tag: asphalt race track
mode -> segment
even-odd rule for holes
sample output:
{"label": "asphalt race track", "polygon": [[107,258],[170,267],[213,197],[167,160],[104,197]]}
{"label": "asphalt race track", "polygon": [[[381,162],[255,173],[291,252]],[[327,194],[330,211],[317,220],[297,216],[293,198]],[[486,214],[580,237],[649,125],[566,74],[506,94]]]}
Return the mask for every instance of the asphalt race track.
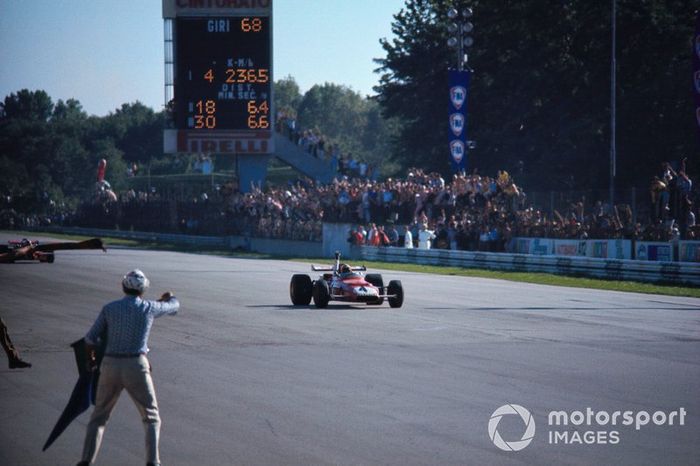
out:
{"label": "asphalt race track", "polygon": [[[1,314],[21,355],[34,366],[26,370],[0,369],[0,465],[73,465],[79,460],[88,413],[76,420],[46,453],[40,450],[65,404],[77,377],[70,343],[84,335],[105,302],[121,297],[120,278],[129,269],[140,266],[151,279],[151,299],[170,289],[182,300],[180,314],[157,320],[150,338],[150,357],[163,420],[161,450],[163,465],[311,465],[672,464],[700,464],[700,300],[554,287],[471,278],[384,272],[384,280],[401,279],[407,296],[402,309],[331,304],[327,310],[292,307],[287,288],[292,274],[310,272],[309,264],[267,260],[238,259],[114,248],[107,251],[58,251],[55,263],[0,264]],[[124,393],[107,428],[98,465],[145,465],[142,427],[136,409]],[[512,402],[530,411],[537,430],[530,444],[520,451],[502,451],[490,440],[488,424],[494,410]],[[643,410],[658,420],[684,408],[684,425],[660,425],[623,425],[621,413],[616,425],[597,425],[595,412],[631,411],[636,420],[644,420]],[[594,425],[549,426],[549,411],[585,412],[592,408]],[[505,442],[520,441],[527,427],[518,415],[504,415],[496,429]]]}

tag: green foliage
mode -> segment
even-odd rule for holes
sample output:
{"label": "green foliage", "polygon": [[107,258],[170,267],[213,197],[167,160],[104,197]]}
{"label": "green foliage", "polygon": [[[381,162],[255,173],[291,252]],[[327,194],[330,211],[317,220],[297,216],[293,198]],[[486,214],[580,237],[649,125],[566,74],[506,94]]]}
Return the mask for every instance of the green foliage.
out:
{"label": "green foliage", "polygon": [[40,121],[47,121],[51,116],[53,109],[53,104],[51,99],[46,92],[41,90],[32,92],[26,89],[24,89],[16,93],[13,93],[6,97],[4,101],[0,106],[0,119],[15,118]]}
{"label": "green foliage", "polygon": [[330,83],[315,85],[304,94],[296,108],[299,128],[319,131],[329,144],[339,146],[342,154],[351,156],[383,168],[386,174],[388,168],[386,155],[390,152],[390,145],[397,126],[395,121],[383,118],[377,102],[362,96],[348,87]]}
{"label": "green foliage", "polygon": [[162,154],[163,142],[162,130],[163,126],[162,114],[157,114],[150,108],[139,102],[124,104],[117,110],[106,117],[104,123],[107,133],[113,137],[117,146],[124,154],[124,160],[131,162],[139,161],[148,162],[156,155]]}
{"label": "green foliage", "polygon": [[52,119],[57,122],[59,121],[82,122],[87,119],[87,113],[83,111],[82,106],[76,99],[69,99],[65,102],[59,100],[53,110]]}
{"label": "green foliage", "polygon": [[438,14],[446,17],[448,6],[445,1],[408,0],[405,8],[395,15],[392,30],[395,36],[392,40],[382,39],[381,44],[386,54],[386,58],[375,60],[379,64],[380,84],[374,89],[379,93],[377,98],[386,116],[400,119],[402,123],[393,155],[395,160],[405,167],[415,165],[431,170],[445,171],[449,165],[447,146],[447,71],[452,55],[445,45],[447,38],[446,25],[437,21]]}
{"label": "green foliage", "polygon": [[[469,64],[474,70],[468,104],[468,137],[477,141],[479,147],[469,155],[470,166],[492,173],[498,169],[512,170],[522,159],[529,184],[544,188],[590,188],[607,186],[610,131],[611,2],[591,2],[583,0],[510,0],[506,2],[427,0],[407,0],[405,8],[395,15],[392,28],[396,38],[381,41],[386,56],[377,61],[381,78],[376,90],[385,116],[400,118],[403,124],[393,155],[400,162],[448,172],[446,107],[447,69],[456,65],[456,53],[447,47],[448,7],[472,5],[475,45],[469,52]],[[617,24],[618,118],[617,123],[618,183],[622,185],[645,184],[662,160],[677,160],[696,151],[692,101],[689,88],[691,51],[689,40],[693,34],[694,11],[686,0],[618,0]]]}
{"label": "green foliage", "polygon": [[64,203],[71,203],[91,196],[95,186],[97,166],[101,158],[107,161],[106,178],[116,190],[125,188],[127,162],[148,163],[152,157],[162,155],[162,116],[139,103],[125,104],[114,113],[104,118],[88,117],[77,100],[60,101],[55,105],[44,91],[21,90],[6,97],[0,108],[0,194],[12,196],[15,206],[37,213],[44,213]]}
{"label": "green foliage", "polygon": [[355,149],[359,148],[359,141],[354,138],[346,138],[345,136],[353,134],[366,125],[366,107],[365,102],[360,95],[346,87],[334,84],[326,83],[322,85],[315,85],[304,95],[298,109],[299,123],[302,128],[317,128],[322,129],[323,134],[331,139],[340,140],[344,143],[350,145]]}
{"label": "green foliage", "polygon": [[287,115],[296,116],[296,112],[301,101],[302,97],[299,86],[291,75],[275,82],[274,92],[275,108],[277,112],[282,112]]}

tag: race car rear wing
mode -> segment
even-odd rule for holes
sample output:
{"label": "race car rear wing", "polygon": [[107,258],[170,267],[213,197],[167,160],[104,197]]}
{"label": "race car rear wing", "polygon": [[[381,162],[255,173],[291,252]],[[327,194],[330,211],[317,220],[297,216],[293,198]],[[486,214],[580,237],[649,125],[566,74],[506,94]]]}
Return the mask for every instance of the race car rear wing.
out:
{"label": "race car rear wing", "polygon": [[[333,266],[326,266],[312,265],[311,267],[312,271],[323,272],[332,272],[335,270]],[[352,266],[350,267],[352,271],[365,271],[367,270],[365,266]]]}

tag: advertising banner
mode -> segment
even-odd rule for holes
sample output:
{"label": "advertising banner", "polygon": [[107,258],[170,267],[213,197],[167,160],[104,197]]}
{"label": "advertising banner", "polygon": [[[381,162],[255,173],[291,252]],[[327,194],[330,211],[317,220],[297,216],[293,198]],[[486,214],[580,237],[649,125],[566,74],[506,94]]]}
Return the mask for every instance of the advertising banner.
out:
{"label": "advertising banner", "polygon": [[587,240],[586,256],[594,258],[615,259],[632,259],[632,246],[629,240],[616,239],[614,240]]}
{"label": "advertising banner", "polygon": [[554,241],[550,239],[540,238],[529,238],[527,244],[527,250],[522,252],[529,254],[536,255],[552,255],[554,249],[553,247]]}
{"label": "advertising banner", "polygon": [[700,241],[679,241],[679,261],[686,262],[700,262]]}
{"label": "advertising banner", "polygon": [[451,164],[454,172],[458,172],[466,170],[467,166],[467,146],[466,142],[467,108],[467,101],[470,79],[470,71],[465,71],[449,70],[449,116],[448,120],[449,130],[449,147]]}
{"label": "advertising banner", "polygon": [[554,240],[554,254],[562,256],[586,256],[586,240]]}
{"label": "advertising banner", "polygon": [[693,71],[693,89],[695,116],[698,130],[699,138],[700,136],[700,11],[698,11],[696,18],[696,29],[693,42],[693,51],[692,55]]}
{"label": "advertising banner", "polygon": [[515,247],[513,251],[513,252],[521,254],[529,254],[529,246],[531,239],[529,238],[515,238]]}
{"label": "advertising banner", "polygon": [[637,242],[635,247],[636,251],[636,260],[659,261],[673,261],[673,243],[655,242]]}

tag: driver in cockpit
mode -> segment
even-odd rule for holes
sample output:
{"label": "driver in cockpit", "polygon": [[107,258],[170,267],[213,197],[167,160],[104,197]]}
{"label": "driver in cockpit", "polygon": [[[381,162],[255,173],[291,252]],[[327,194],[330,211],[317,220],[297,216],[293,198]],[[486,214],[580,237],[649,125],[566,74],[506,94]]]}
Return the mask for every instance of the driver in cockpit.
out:
{"label": "driver in cockpit", "polygon": [[347,278],[360,277],[361,275],[360,273],[353,271],[351,267],[348,264],[344,264],[344,263],[339,265],[338,272],[340,277],[343,278]]}

